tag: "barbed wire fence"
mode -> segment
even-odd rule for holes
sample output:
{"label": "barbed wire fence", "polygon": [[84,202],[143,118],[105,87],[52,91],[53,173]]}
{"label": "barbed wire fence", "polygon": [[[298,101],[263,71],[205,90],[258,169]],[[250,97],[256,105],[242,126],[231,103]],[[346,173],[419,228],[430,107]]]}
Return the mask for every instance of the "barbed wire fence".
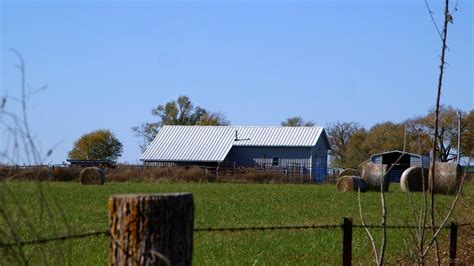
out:
{"label": "barbed wire fence", "polygon": [[[288,231],[311,230],[329,230],[344,229],[344,223],[339,224],[309,225],[288,225],[244,226],[222,227],[194,227],[194,234],[213,233],[219,233],[223,232],[238,233],[258,232],[267,231]],[[78,234],[74,234],[29,240],[20,240],[16,242],[6,243],[0,243],[0,249],[8,249],[31,245],[40,245],[52,242],[58,242],[84,238],[101,237],[110,237],[110,232],[107,228],[103,230],[97,230]],[[386,229],[418,229],[420,226],[410,225],[387,225]],[[384,227],[380,225],[367,225],[351,224],[351,228],[368,228],[381,229]],[[470,223],[464,223],[454,224],[456,228],[465,227],[470,227],[474,226],[474,222]],[[454,226],[444,226],[443,229],[452,230]],[[437,229],[441,227],[436,227]]]}

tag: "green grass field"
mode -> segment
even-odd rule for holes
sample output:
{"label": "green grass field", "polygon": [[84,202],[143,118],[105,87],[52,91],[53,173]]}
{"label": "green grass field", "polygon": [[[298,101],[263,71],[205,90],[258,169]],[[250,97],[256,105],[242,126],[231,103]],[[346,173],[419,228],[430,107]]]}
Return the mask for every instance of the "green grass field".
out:
{"label": "green grass field", "polygon": [[[196,227],[221,227],[242,226],[340,224],[343,217],[353,217],[356,224],[360,224],[357,201],[357,193],[337,193],[334,185],[250,184],[198,183],[108,183],[104,186],[82,186],[77,183],[58,183],[9,182],[0,185],[5,204],[3,208],[6,215],[16,222],[12,225],[22,239],[31,239],[37,237],[48,237],[65,233],[68,227],[71,234],[99,230],[106,230],[108,226],[107,201],[110,195],[128,193],[193,192],[196,212],[195,221]],[[342,229],[316,229],[314,230],[247,232],[205,232],[195,233],[194,242],[194,265],[220,265],[224,264],[241,265],[270,265],[279,264],[292,265],[341,264]],[[41,256],[55,257],[59,249],[63,251],[66,263],[76,265],[107,265],[108,238],[103,236],[61,242],[60,244],[48,244],[46,249],[27,247],[26,252],[32,256],[31,262],[40,261]],[[407,195],[399,191],[397,184],[393,184],[386,196],[389,211],[387,224],[396,225],[413,224]],[[405,254],[411,238],[408,230],[390,229],[388,233],[387,260],[393,263]],[[371,250],[363,229],[354,229],[353,254],[355,263],[368,263],[372,261]],[[380,194],[373,192],[361,194],[367,223],[375,224],[380,222]],[[465,189],[458,210],[452,218],[459,222],[472,222],[473,191],[470,187]],[[438,218],[444,213],[454,197],[437,195]],[[413,198],[416,205],[421,206],[421,193],[416,193]],[[22,213],[18,206],[22,206],[26,213]],[[380,231],[374,231],[379,240]],[[29,231],[28,223],[35,229]],[[443,239],[448,234],[447,229],[443,234]]]}

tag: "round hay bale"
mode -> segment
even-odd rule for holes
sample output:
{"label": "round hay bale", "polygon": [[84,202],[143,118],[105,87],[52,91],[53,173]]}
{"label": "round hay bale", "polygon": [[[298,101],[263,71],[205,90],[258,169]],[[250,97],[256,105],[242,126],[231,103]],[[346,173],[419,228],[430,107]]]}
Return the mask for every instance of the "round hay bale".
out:
{"label": "round hay bale", "polygon": [[356,169],[348,168],[347,168],[343,170],[339,173],[338,177],[347,176],[360,176],[360,171]]}
{"label": "round hay bale", "polygon": [[[389,184],[390,184],[388,175],[384,175],[386,174],[387,166],[386,164],[380,165],[382,164],[377,164],[370,162],[366,163],[362,166],[362,178],[367,182],[368,190],[375,191],[380,191],[380,186],[382,181],[383,183],[383,188],[384,192],[388,192],[389,190]],[[383,182],[382,179],[382,175],[383,177]]]}
{"label": "round hay bale", "polygon": [[400,186],[402,191],[405,192],[418,192],[423,191],[423,176],[424,178],[425,190],[429,189],[428,188],[428,170],[421,167],[415,166],[414,167],[410,167],[403,172],[400,181]]}
{"label": "round hay bale", "polygon": [[81,171],[80,176],[80,181],[82,185],[103,185],[105,181],[105,174],[103,170],[99,168],[95,167],[86,167]]}
{"label": "round hay bale", "polygon": [[353,184],[352,178],[348,176],[342,176],[337,179],[336,187],[337,191],[344,192],[348,192],[352,191],[353,186],[352,182]]}
{"label": "round hay bale", "polygon": [[434,193],[445,194],[456,194],[458,190],[462,176],[460,166],[454,163],[450,163],[436,162],[435,165],[435,180]]}
{"label": "round hay bale", "polygon": [[367,183],[361,177],[357,176],[343,176],[339,178],[338,179],[336,185],[337,191],[346,192],[354,191],[356,192],[360,189],[361,192],[366,192],[367,190]]}

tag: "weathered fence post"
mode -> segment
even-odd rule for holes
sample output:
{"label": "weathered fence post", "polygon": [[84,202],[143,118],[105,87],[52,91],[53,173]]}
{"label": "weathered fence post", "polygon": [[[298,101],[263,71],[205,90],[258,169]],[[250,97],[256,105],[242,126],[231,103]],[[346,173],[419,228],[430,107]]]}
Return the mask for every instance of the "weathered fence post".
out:
{"label": "weathered fence post", "polygon": [[351,265],[352,261],[352,219],[350,218],[344,218],[343,223],[343,265],[346,266]]}
{"label": "weathered fence post", "polygon": [[168,194],[142,194],[114,195],[110,197],[108,202],[109,212],[110,239],[109,250],[109,265],[192,265],[194,213],[194,207],[192,193],[170,193]]}
{"label": "weathered fence post", "polygon": [[450,250],[449,257],[450,255],[450,260],[449,264],[452,265],[456,265],[455,260],[456,260],[457,242],[457,237],[458,225],[453,222],[451,223],[450,232]]}

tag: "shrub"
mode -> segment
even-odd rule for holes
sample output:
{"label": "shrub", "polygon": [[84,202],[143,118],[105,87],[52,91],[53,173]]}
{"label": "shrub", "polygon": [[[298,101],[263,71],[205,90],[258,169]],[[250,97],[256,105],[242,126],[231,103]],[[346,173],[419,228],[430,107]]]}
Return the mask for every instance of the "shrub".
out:
{"label": "shrub", "polygon": [[54,169],[52,173],[52,179],[55,181],[70,181],[79,180],[80,176],[80,171],[81,173],[82,168],[76,167],[54,167]]}

